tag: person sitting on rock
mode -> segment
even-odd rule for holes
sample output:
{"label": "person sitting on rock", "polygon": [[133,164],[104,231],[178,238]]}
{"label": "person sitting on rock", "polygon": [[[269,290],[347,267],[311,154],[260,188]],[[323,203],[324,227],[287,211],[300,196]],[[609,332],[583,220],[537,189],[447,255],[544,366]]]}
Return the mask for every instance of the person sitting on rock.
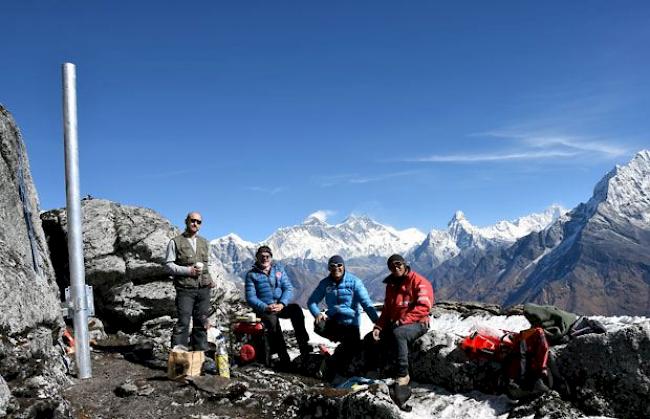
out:
{"label": "person sitting on rock", "polygon": [[[168,273],[172,274],[176,295],[177,322],[174,327],[171,341],[172,347],[180,345],[195,351],[208,351],[207,330],[207,322],[210,306],[211,288],[215,286],[208,270],[209,247],[207,240],[198,235],[202,221],[201,213],[191,212],[186,216],[185,223],[186,227],[184,232],[170,240],[167,247],[165,267]],[[190,319],[192,319],[192,328],[190,337]]]}
{"label": "person sitting on rock", "polygon": [[279,318],[290,318],[301,354],[305,356],[311,352],[308,335],[305,328],[303,311],[298,304],[289,304],[293,293],[293,287],[282,265],[273,262],[271,249],[267,246],[260,246],[256,253],[256,262],[245,276],[245,293],[247,302],[261,319],[267,331],[271,352],[279,354],[280,368],[289,368],[290,360],[280,324]]}
{"label": "person sitting on rock", "polygon": [[408,345],[427,332],[429,325],[429,314],[434,302],[434,294],[431,283],[427,279],[410,269],[401,255],[395,254],[388,258],[387,265],[391,273],[384,281],[386,285],[386,292],[383,309],[372,333],[373,340],[389,345],[388,350],[396,347],[397,357],[397,376],[396,383],[401,386],[407,386],[410,380],[408,358]]}
{"label": "person sitting on rock", "polygon": [[[360,351],[360,332],[359,327],[360,313],[359,306],[363,307],[374,324],[378,319],[378,315],[363,283],[360,279],[345,269],[344,259],[338,255],[330,257],[328,264],[329,275],[320,281],[308,300],[308,308],[315,319],[314,328],[315,332],[324,337],[335,342],[341,342],[335,353],[328,362],[328,371],[342,375],[346,375],[347,369],[354,354]],[[324,298],[327,308],[326,312],[321,312],[318,305]]]}

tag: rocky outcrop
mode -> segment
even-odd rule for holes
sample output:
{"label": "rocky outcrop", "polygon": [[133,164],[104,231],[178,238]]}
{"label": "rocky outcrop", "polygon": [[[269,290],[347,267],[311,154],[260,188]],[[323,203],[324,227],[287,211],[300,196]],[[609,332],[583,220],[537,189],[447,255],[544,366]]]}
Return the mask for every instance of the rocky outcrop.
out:
{"label": "rocky outcrop", "polygon": [[61,385],[65,380],[65,368],[61,362],[61,353],[55,346],[63,327],[59,299],[59,293],[39,216],[39,203],[30,172],[25,147],[18,129],[12,117],[6,109],[0,105],[0,330],[0,413],[14,417],[36,417],[37,411],[47,415],[57,413],[65,416],[66,406],[60,395]]}
{"label": "rocky outcrop", "polygon": [[0,150],[2,158],[0,162],[0,224],[0,304],[0,330],[2,334],[11,335],[22,333],[39,325],[61,326],[61,318],[57,287],[54,277],[47,246],[39,217],[39,203],[31,176],[25,148],[18,129],[9,113],[0,106]]}
{"label": "rocky outcrop", "polygon": [[650,406],[647,402],[647,398],[650,393],[650,320],[640,324],[633,325],[604,335],[585,335],[553,350],[560,374],[569,386],[569,397],[585,412],[594,415],[635,418],[650,417]]}
{"label": "rocky outcrop", "polygon": [[[559,393],[549,399],[559,403],[557,409],[578,409],[586,414],[625,418],[650,417],[650,409],[646,401],[650,386],[650,319],[614,329],[605,334],[589,334],[572,339],[567,344],[551,347],[551,356],[554,365],[555,389]],[[465,393],[476,390],[489,394],[503,392],[503,383],[499,381],[502,372],[500,363],[470,361],[458,345],[462,338],[456,334],[432,330],[414,343],[411,359],[412,376],[417,382],[434,384],[455,393]],[[536,400],[533,405],[520,409],[519,413],[532,409],[539,412],[550,407]],[[444,308],[435,308],[434,313],[448,310]],[[485,321],[489,324],[489,316]]]}
{"label": "rocky outcrop", "polygon": [[[86,283],[94,287],[96,311],[109,330],[137,330],[145,321],[168,315],[175,315],[175,293],[172,283],[164,269],[164,263],[167,244],[180,231],[167,220],[154,211],[146,208],[128,206],[102,199],[84,199],[82,203],[82,226],[86,279]],[[66,239],[67,221],[65,209],[56,209],[41,215],[51,249],[59,249],[58,253],[53,252],[53,259],[59,283],[62,287],[69,282],[67,275],[67,253],[60,249],[67,249]],[[239,295],[233,284],[225,280],[217,267],[212,267],[211,273],[217,280],[212,299],[221,303],[234,303]]]}
{"label": "rocky outcrop", "polygon": [[329,388],[321,389],[313,389],[302,396],[298,416],[305,419],[318,418],[364,418],[397,419],[401,417],[400,410],[391,400],[388,387],[384,384],[370,386],[367,390],[357,392]]}

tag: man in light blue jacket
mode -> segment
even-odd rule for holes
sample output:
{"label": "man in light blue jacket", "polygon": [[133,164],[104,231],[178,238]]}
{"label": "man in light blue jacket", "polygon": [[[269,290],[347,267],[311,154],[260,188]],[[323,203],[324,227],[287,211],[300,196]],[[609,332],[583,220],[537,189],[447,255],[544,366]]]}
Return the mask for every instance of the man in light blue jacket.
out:
{"label": "man in light blue jacket", "polygon": [[[328,264],[329,275],[321,281],[311,295],[308,301],[308,308],[315,318],[314,331],[320,335],[336,342],[341,342],[329,364],[333,366],[332,370],[344,376],[351,360],[355,353],[359,351],[361,344],[359,327],[360,319],[360,305],[374,323],[378,320],[378,315],[361,280],[352,274],[346,271],[344,259],[338,255],[330,257]],[[325,312],[321,312],[318,305],[324,298],[327,308]]]}
{"label": "man in light blue jacket", "polygon": [[261,318],[267,331],[271,351],[278,354],[281,368],[289,367],[290,359],[278,318],[289,318],[292,323],[300,351],[302,355],[308,354],[311,349],[308,342],[309,338],[304,325],[304,315],[300,306],[296,304],[289,304],[293,293],[293,287],[282,265],[273,263],[271,249],[267,246],[260,246],[256,253],[256,262],[246,276],[245,281],[245,287],[246,301]]}

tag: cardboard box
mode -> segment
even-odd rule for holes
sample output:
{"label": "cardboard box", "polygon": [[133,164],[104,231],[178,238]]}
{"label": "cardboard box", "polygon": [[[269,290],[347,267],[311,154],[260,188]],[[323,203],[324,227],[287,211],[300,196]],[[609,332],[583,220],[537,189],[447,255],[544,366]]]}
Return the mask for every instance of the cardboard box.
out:
{"label": "cardboard box", "polygon": [[168,362],[168,378],[174,380],[181,379],[187,376],[201,376],[201,371],[205,356],[203,351],[187,351],[176,349],[170,351]]}

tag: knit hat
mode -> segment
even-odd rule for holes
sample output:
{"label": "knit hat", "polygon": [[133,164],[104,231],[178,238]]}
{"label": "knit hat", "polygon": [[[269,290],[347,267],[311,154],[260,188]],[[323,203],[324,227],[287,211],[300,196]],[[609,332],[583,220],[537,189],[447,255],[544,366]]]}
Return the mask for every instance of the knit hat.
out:
{"label": "knit hat", "polygon": [[345,265],[344,259],[339,255],[333,255],[328,261],[328,265],[333,264],[340,264],[338,263]]}
{"label": "knit hat", "polygon": [[404,259],[401,255],[397,254],[394,254],[390,256],[387,261],[387,265],[390,267],[395,262],[401,262],[402,264],[406,264],[405,260]]}
{"label": "knit hat", "polygon": [[259,247],[256,252],[256,258],[259,254],[263,253],[267,253],[271,255],[271,257],[273,256],[272,252],[269,246],[265,245],[263,245]]}

